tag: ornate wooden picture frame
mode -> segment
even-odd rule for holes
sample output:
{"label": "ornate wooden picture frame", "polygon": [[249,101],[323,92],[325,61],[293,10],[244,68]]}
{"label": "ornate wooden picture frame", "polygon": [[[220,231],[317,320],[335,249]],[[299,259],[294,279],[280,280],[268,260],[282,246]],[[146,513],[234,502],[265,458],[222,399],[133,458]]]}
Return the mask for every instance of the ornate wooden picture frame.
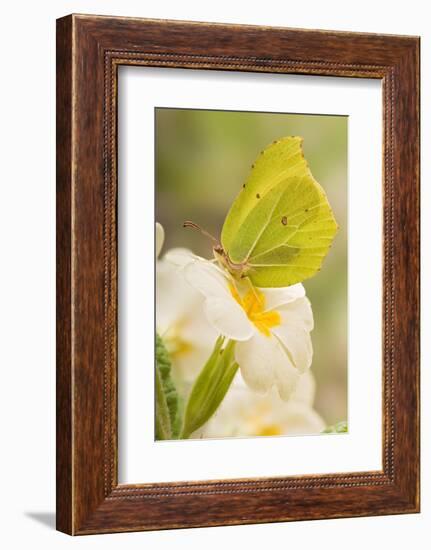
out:
{"label": "ornate wooden picture frame", "polygon": [[[69,534],[82,534],[405,513],[419,512],[419,38],[413,37],[107,17],[72,15],[57,20],[57,529]],[[382,471],[375,471],[251,479],[219,480],[126,485],[118,483],[117,388],[117,72],[120,65],[311,75],[381,79],[383,92],[383,305],[383,412]]]}

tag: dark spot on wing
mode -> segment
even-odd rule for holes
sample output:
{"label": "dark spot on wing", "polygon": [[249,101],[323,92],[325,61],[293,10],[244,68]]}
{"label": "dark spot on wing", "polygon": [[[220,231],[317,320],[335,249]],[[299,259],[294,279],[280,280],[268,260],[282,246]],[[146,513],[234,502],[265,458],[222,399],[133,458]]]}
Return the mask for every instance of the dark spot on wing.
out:
{"label": "dark spot on wing", "polygon": [[258,199],[260,199],[260,195],[258,192],[256,195],[257,200]]}
{"label": "dark spot on wing", "polygon": [[287,217],[285,216],[283,216],[281,220],[281,223],[286,226],[287,224]]}

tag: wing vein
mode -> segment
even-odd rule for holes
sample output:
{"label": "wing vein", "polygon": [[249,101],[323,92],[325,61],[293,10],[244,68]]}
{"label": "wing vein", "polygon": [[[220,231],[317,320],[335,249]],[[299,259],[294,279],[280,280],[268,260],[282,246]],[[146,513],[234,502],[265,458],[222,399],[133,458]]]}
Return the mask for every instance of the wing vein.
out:
{"label": "wing vein", "polygon": [[273,216],[273,214],[279,203],[283,194],[282,192],[272,208],[267,220],[258,234],[249,251],[246,256],[246,260],[244,261],[248,262],[249,259],[259,240],[264,232],[267,228],[271,221]]}

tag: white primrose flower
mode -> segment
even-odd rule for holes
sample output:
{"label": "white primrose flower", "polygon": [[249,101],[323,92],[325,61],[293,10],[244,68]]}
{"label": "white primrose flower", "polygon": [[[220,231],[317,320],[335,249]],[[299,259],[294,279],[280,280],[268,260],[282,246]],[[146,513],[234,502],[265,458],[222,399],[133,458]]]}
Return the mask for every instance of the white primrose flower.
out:
{"label": "white primrose flower", "polygon": [[[166,258],[169,254],[178,255],[191,262],[195,256],[188,249],[173,249],[156,262],[156,327],[169,352],[173,368],[173,374],[177,384],[186,394],[190,385],[209,356],[218,335],[206,318],[203,312],[203,297],[186,282],[182,273],[170,262]],[[158,257],[163,246],[164,236],[163,226],[156,222],[156,257]]]}
{"label": "white primrose flower", "polygon": [[163,227],[160,223],[156,222],[155,227],[155,252],[156,258],[157,260],[159,256],[164,243],[165,234],[164,231]]}
{"label": "white primrose flower", "polygon": [[264,436],[295,435],[318,434],[325,428],[325,422],[313,407],[315,391],[315,380],[310,370],[301,376],[295,391],[287,402],[281,399],[274,388],[264,395],[254,392],[245,385],[239,373],[221,405],[212,418],[199,430],[191,437],[214,438],[231,437]]}
{"label": "white primrose flower", "polygon": [[183,268],[185,278],[191,286],[200,292],[204,299],[204,311],[209,322],[219,334],[236,341],[235,352],[235,359],[239,366],[244,380],[251,389],[264,393],[275,387],[283,400],[287,401],[295,388],[301,375],[310,367],[313,353],[310,332],[313,328],[313,317],[310,303],[306,297],[302,283],[283,288],[256,288],[247,280],[238,282],[227,272],[211,261],[200,258],[174,254],[167,258]]}

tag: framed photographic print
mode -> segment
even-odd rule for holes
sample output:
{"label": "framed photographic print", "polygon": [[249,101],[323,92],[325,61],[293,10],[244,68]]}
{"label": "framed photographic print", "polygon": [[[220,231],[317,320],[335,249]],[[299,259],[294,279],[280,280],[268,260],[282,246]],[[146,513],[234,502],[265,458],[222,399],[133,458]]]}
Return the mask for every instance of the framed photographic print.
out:
{"label": "framed photographic print", "polygon": [[57,20],[57,528],[68,535],[419,512],[419,39],[414,37],[77,15]]}

